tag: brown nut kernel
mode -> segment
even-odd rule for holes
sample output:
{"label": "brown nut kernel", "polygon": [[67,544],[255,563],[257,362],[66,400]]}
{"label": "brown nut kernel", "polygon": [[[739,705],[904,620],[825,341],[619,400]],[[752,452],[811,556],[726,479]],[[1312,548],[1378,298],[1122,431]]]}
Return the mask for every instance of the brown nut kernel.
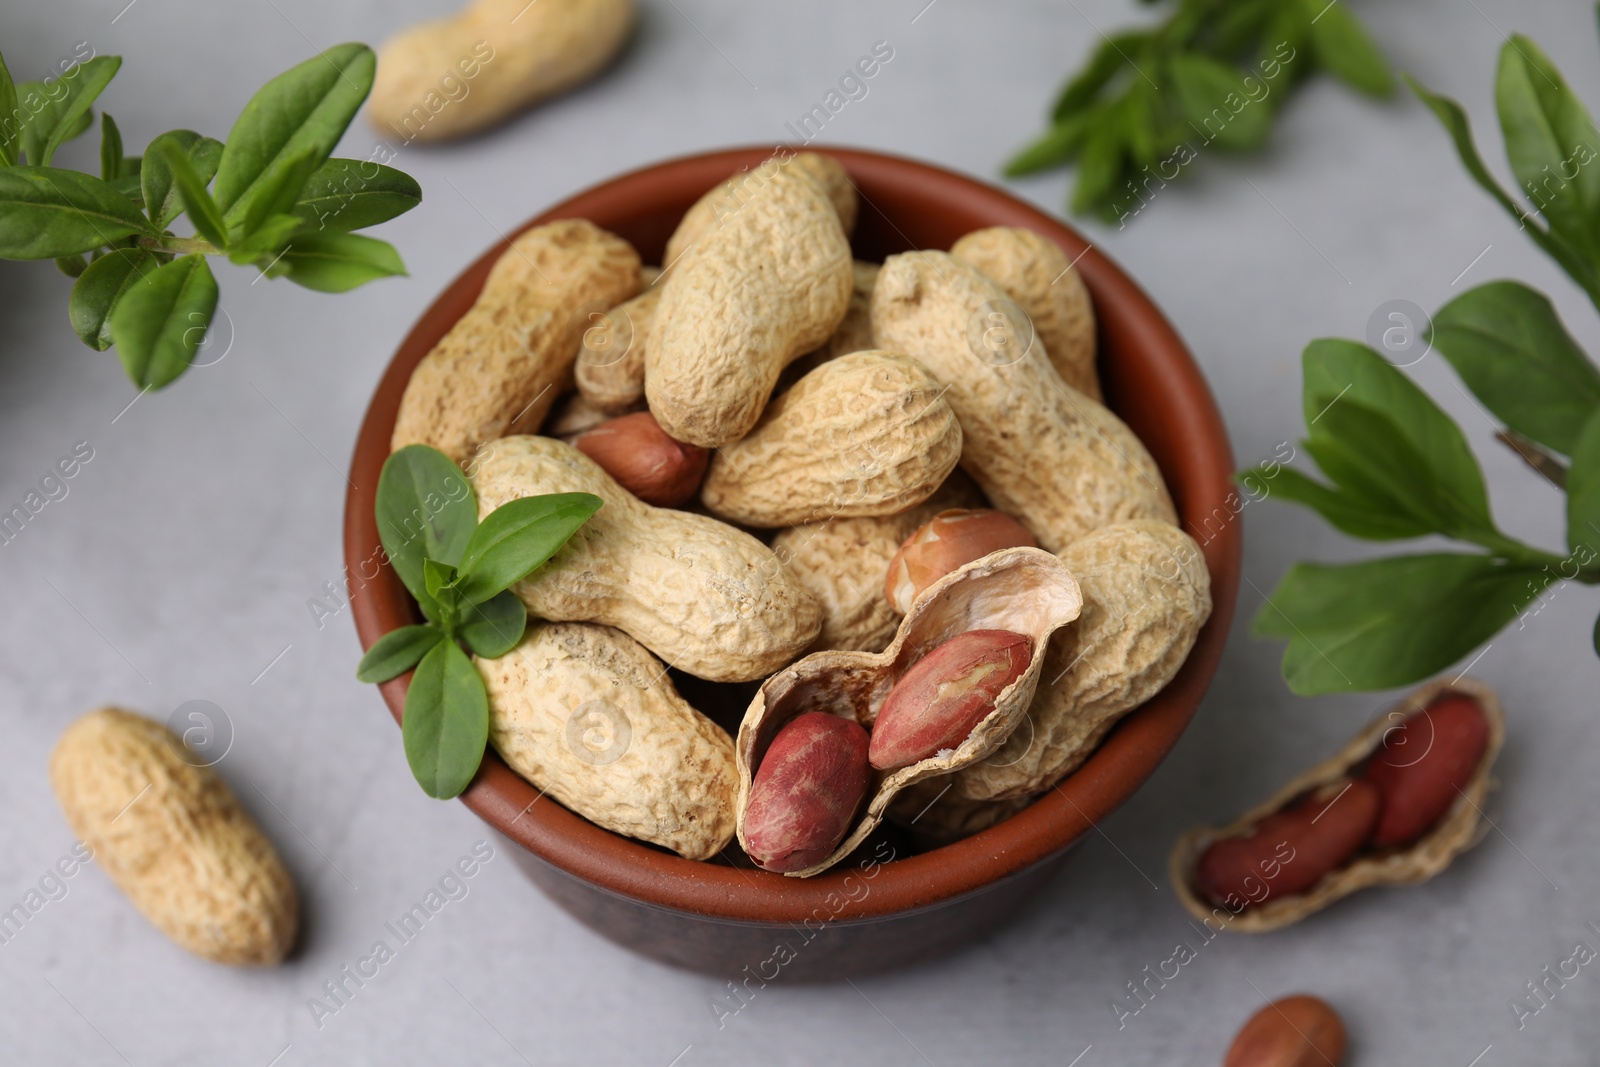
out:
{"label": "brown nut kernel", "polygon": [[826,859],[850,829],[870,782],[867,732],[855,721],[824,712],[807,712],[786,723],[771,743],[756,770],[745,815],[746,850],[760,867],[777,872],[799,871]]}
{"label": "brown nut kernel", "polygon": [[940,578],[963,565],[999,549],[1013,547],[1038,547],[1035,538],[1010,516],[993,509],[950,509],[939,513],[913,533],[902,545],[891,562],[884,583],[885,596],[891,607],[902,614],[906,613],[917,596]]}
{"label": "brown nut kernel", "polygon": [[1362,778],[1329,783],[1290,808],[1264,818],[1249,835],[1214,842],[1200,858],[1195,875],[1196,887],[1215,903],[1238,907],[1260,902],[1271,896],[1289,896],[1305,892],[1330,872],[1340,867],[1365,844],[1376,822],[1381,801],[1377,788]]}
{"label": "brown nut kernel", "polygon": [[1338,1067],[1343,1059],[1347,1042],[1345,1027],[1333,1008],[1318,997],[1302,994],[1284,998],[1263,1007],[1244,1024],[1231,1045],[1224,1061],[1224,1067]]}
{"label": "brown nut kernel", "polygon": [[1383,801],[1371,844],[1380,849],[1410,844],[1438,822],[1471,778],[1489,741],[1489,723],[1480,704],[1465,694],[1449,692],[1385,733],[1383,746],[1368,764],[1364,778],[1377,787]]}
{"label": "brown nut kernel", "polygon": [[1029,668],[1033,642],[1026,635],[1004,630],[989,629],[964,632],[933,648],[897,681],[886,699],[873,727],[869,756],[873,768],[889,771],[914,764],[939,752],[956,749],[977,724],[993,711],[997,697]]}
{"label": "brown nut kernel", "polygon": [[643,502],[661,507],[677,507],[692,497],[698,489],[709,462],[709,453],[704,449],[677,441],[667,435],[650,412],[644,411],[615,418],[580,434],[572,441],[573,445],[596,462],[619,484]]}

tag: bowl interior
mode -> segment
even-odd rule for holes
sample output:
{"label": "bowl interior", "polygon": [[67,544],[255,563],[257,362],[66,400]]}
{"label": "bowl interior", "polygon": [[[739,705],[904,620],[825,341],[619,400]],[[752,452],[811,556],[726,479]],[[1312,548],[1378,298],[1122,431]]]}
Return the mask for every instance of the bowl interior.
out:
{"label": "bowl interior", "polygon": [[[861,194],[861,210],[853,245],[857,258],[874,260],[912,249],[946,249],[965,232],[996,225],[1025,226],[1057,242],[1075,262],[1095,301],[1100,337],[1100,372],[1108,403],[1144,441],[1163,471],[1187,531],[1200,543],[1212,576],[1214,611],[1182,671],[1164,691],[1125,718],[1081,769],[1017,816],[953,845],[915,854],[894,835],[875,843],[868,894],[858,891],[864,868],[850,861],[816,878],[799,880],[742,866],[694,862],[611,833],[570,812],[509,770],[491,749],[463,801],[487,822],[543,859],[601,888],[658,906],[736,922],[799,923],[822,907],[838,921],[858,920],[947,901],[1017,874],[1060,852],[1131,795],[1159,763],[1189,722],[1217,666],[1231,620],[1240,572],[1240,531],[1229,502],[1233,461],[1220,415],[1192,357],[1160,312],[1133,282],[1076,232],[1002,191],[927,164],[865,151],[827,148],[849,171]],[[422,316],[389,365],[368,409],[356,446],[346,507],[345,548],[355,622],[364,648],[393,627],[418,621],[409,595],[383,558],[373,514],[374,493],[402,393],[414,367],[472,303],[507,240],[467,268]],[[516,231],[560,218],[583,217],[631,241],[647,263],[659,263],[665,243],[684,211],[708,189],[735,171],[764,160],[773,150],[753,146],[669,161],[616,178],[553,207]],[[408,674],[381,687],[396,721],[401,717]]]}

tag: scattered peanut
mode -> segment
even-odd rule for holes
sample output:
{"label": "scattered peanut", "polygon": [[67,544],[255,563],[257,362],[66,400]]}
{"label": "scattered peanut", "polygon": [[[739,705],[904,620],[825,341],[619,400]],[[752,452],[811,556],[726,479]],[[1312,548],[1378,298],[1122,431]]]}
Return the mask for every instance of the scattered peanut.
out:
{"label": "scattered peanut", "polygon": [[937,514],[905,540],[891,562],[884,580],[884,596],[893,610],[904,614],[918,595],[940,578],[968,562],[1001,548],[1025,546],[1036,547],[1036,541],[1021,525],[1005,514],[991,509],[948,509]]}
{"label": "scattered peanut", "polygon": [[721,446],[744,436],[756,424],[784,366],[831,335],[848,308],[852,285],[851,252],[837,214],[815,182],[790,166],[770,161],[761,168],[770,174],[754,197],[698,243],[693,253],[668,271],[646,350],[645,392],[652,412],[672,437],[708,448]]}
{"label": "scattered peanut", "polygon": [[1176,523],[1175,511],[1154,461],[1133,432],[1110,411],[1063,383],[1040,351],[1017,350],[1018,327],[1004,291],[973,267],[942,252],[914,252],[890,257],[880,273],[872,297],[872,328],[878,344],[920,360],[948,390],[947,398],[963,427],[962,465],[997,508],[1017,518],[1047,551],[1058,552],[1082,537],[1112,523],[1151,519]]}
{"label": "scattered peanut", "polygon": [[808,645],[820,629],[820,610],[811,595],[794,581],[770,550],[752,537],[709,517],[645,505],[619,486],[599,465],[572,446],[545,437],[522,436],[499,439],[481,453],[469,476],[477,492],[481,516],[520,496],[561,492],[589,492],[601,497],[605,505],[551,560],[513,588],[534,617],[554,621],[598,622],[621,629],[671,664],[710,681],[744,681],[762,677],[788,663]]}
{"label": "scattered peanut", "polygon": [[798,871],[821,862],[834,850],[850,828],[870,783],[867,732],[854,720],[822,712],[801,713],[782,727],[762,756],[753,779],[745,815],[747,853],[761,868],[781,872]]}
{"label": "scattered peanut", "polygon": [[964,632],[934,647],[897,681],[884,702],[873,727],[869,757],[873,768],[892,771],[959,747],[976,725],[993,711],[1002,692],[1017,681],[1029,667],[1033,643],[1027,636],[1004,630],[987,629]]}
{"label": "scattered peanut", "polygon": [[590,306],[610,307],[638,292],[640,263],[637,254],[625,241],[583,220],[563,220],[526,231],[495,264],[476,302],[414,370],[401,401],[390,448],[397,449],[416,442],[433,446],[460,464],[467,462],[479,446],[498,437],[528,432],[538,427],[570,381],[587,318],[574,310]]}
{"label": "scattered peanut", "polygon": [[961,455],[961,430],[936,381],[915,361],[889,352],[867,351],[845,356],[819,367],[774,400],[749,435],[718,450],[707,474],[701,499],[710,512],[725,519],[754,527],[788,526],[823,518],[891,514],[925,501],[953,470]]}
{"label": "scattered peanut", "polygon": [[1102,398],[1096,367],[1096,325],[1092,302],[1083,280],[1057,244],[1031,231],[1013,227],[995,227],[966,234],[951,247],[951,255],[970,264],[997,283],[1021,308],[1031,322],[1034,333],[1063,382],[1097,402]]}
{"label": "scattered peanut", "polygon": [[1335,1010],[1320,998],[1303,994],[1283,998],[1260,1009],[1242,1027],[1228,1051],[1222,1067],[1338,1067],[1343,1062],[1347,1041],[1345,1027]]}
{"label": "scattered peanut", "polygon": [[95,860],[153,925],[186,950],[214,962],[239,965],[273,965],[284,959],[296,936],[300,909],[295,888],[277,852],[212,767],[202,764],[169,729],[139,715],[109,706],[81,717],[65,731],[51,757],[49,778],[72,831],[92,849]]}
{"label": "scattered peanut", "polygon": [[636,20],[634,0],[477,0],[454,16],[414,26],[383,45],[368,106],[369,117],[381,131],[402,135],[406,140],[437,141],[466,135],[500,122],[521,109],[589,79],[610,62],[626,41]]}
{"label": "scattered peanut", "polygon": [[622,416],[580,433],[571,444],[596,462],[623,487],[644,503],[662,507],[677,507],[694,496],[706,471],[710,455],[703,449],[678,442],[667,436],[650,413],[646,411]]}

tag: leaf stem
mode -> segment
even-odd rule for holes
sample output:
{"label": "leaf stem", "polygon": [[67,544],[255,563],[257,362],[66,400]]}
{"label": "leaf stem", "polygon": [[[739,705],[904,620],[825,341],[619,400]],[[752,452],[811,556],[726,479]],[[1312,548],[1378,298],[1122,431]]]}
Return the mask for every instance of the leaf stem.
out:
{"label": "leaf stem", "polygon": [[1544,477],[1556,487],[1564,491],[1566,487],[1567,467],[1554,454],[1523,435],[1511,430],[1498,430],[1495,438],[1516,453],[1531,469]]}
{"label": "leaf stem", "polygon": [[207,255],[219,255],[223,251],[209,242],[199,238],[181,238],[164,235],[160,237],[140,236],[137,240],[137,246],[148,250],[181,254],[197,253]]}

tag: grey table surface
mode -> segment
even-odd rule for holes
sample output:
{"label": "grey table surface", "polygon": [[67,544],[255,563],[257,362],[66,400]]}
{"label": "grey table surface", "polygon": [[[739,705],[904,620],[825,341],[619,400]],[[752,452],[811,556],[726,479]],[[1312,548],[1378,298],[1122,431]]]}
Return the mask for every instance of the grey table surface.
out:
{"label": "grey table surface", "polygon": [[[283,851],[304,893],[304,948],[273,971],[232,971],[193,960],[159,936],[91,865],[0,947],[0,1043],[8,1062],[45,1064],[672,1063],[1218,1063],[1234,1029],[1268,997],[1313,990],[1340,1007],[1352,1033],[1351,1063],[1504,1064],[1593,1063],[1600,978],[1585,969],[1520,1029],[1508,1002],[1581,941],[1600,947],[1600,837],[1593,595],[1564,587],[1494,640],[1472,671],[1499,688],[1513,720],[1490,810],[1499,832],[1423,888],[1367,892],[1291,930],[1199,944],[1163,873],[1171,840],[1193,822],[1225,820],[1340,744],[1386,703],[1383,695],[1292,698],[1277,676],[1278,646],[1250,640],[1246,622],[1293,559],[1356,559],[1364,550],[1300,510],[1268,501],[1245,509],[1247,564],[1233,640],[1196,722],[1148,785],[1076,850],[1040,900],[989,941],[930,966],[841,985],[768,987],[736,1017],[716,1018],[723,981],[657,966],[588,932],[538,895],[503,853],[335,1015],[318,1019],[307,1003],[488,833],[463,805],[430,801],[414,785],[380,698],[352,677],[359,649],[346,611],[320,621],[309,603],[341,578],[340,529],[346,465],[370,389],[401,336],[440,287],[506,229],[594,181],[657,159],[726,144],[776,141],[876,41],[890,42],[894,59],[827,127],[822,142],[877,147],[992,179],[1007,152],[1035,133],[1046,100],[1103,31],[1149,15],[1125,0],[756,4],[644,0],[642,27],[626,58],[603,79],[486,137],[446,149],[404,148],[396,163],[422,181],[425,204],[379,232],[402,249],[412,274],[335,299],[222,265],[225,358],[138,402],[113,356],[81,348],[65,319],[69,282],[47,265],[0,263],[0,505],[19,503],[51,465],[85,441],[94,457],[0,554],[6,610],[0,614],[0,907],[23,901],[74,843],[47,785],[47,755],[63,726],[88,708],[115,702],[163,718],[188,699],[215,701],[236,734],[222,771]],[[1264,153],[1245,159],[1203,158],[1125,227],[1078,224],[1149,289],[1191,344],[1220,401],[1240,464],[1266,458],[1300,434],[1298,352],[1315,336],[1362,336],[1374,308],[1398,298],[1432,309],[1473,283],[1515,276],[1550,292],[1579,340],[1600,351],[1594,310],[1464,175],[1432,118],[1410,97],[1374,105],[1320,79],[1293,99]],[[35,77],[83,43],[128,61],[105,99],[133,146],[177,125],[220,135],[264,79],[336,41],[378,40],[446,5],[427,2],[65,0],[5,7],[0,45],[18,78]],[[1396,64],[1464,102],[1499,169],[1491,90],[1495,51],[1514,28],[1540,40],[1586,99],[1600,101],[1600,41],[1589,5],[1484,0],[1357,5]],[[1484,463],[1498,518],[1512,533],[1555,547],[1562,533],[1560,498],[1491,440],[1492,427],[1436,355],[1408,369],[1461,422]],[[1139,1014],[1120,1018],[1112,1004],[1183,941],[1198,954]],[[1067,182],[1060,173],[1011,186],[1044,209],[1060,210]],[[367,156],[376,134],[358,121],[341,154]],[[88,165],[88,138],[64,157]]]}

